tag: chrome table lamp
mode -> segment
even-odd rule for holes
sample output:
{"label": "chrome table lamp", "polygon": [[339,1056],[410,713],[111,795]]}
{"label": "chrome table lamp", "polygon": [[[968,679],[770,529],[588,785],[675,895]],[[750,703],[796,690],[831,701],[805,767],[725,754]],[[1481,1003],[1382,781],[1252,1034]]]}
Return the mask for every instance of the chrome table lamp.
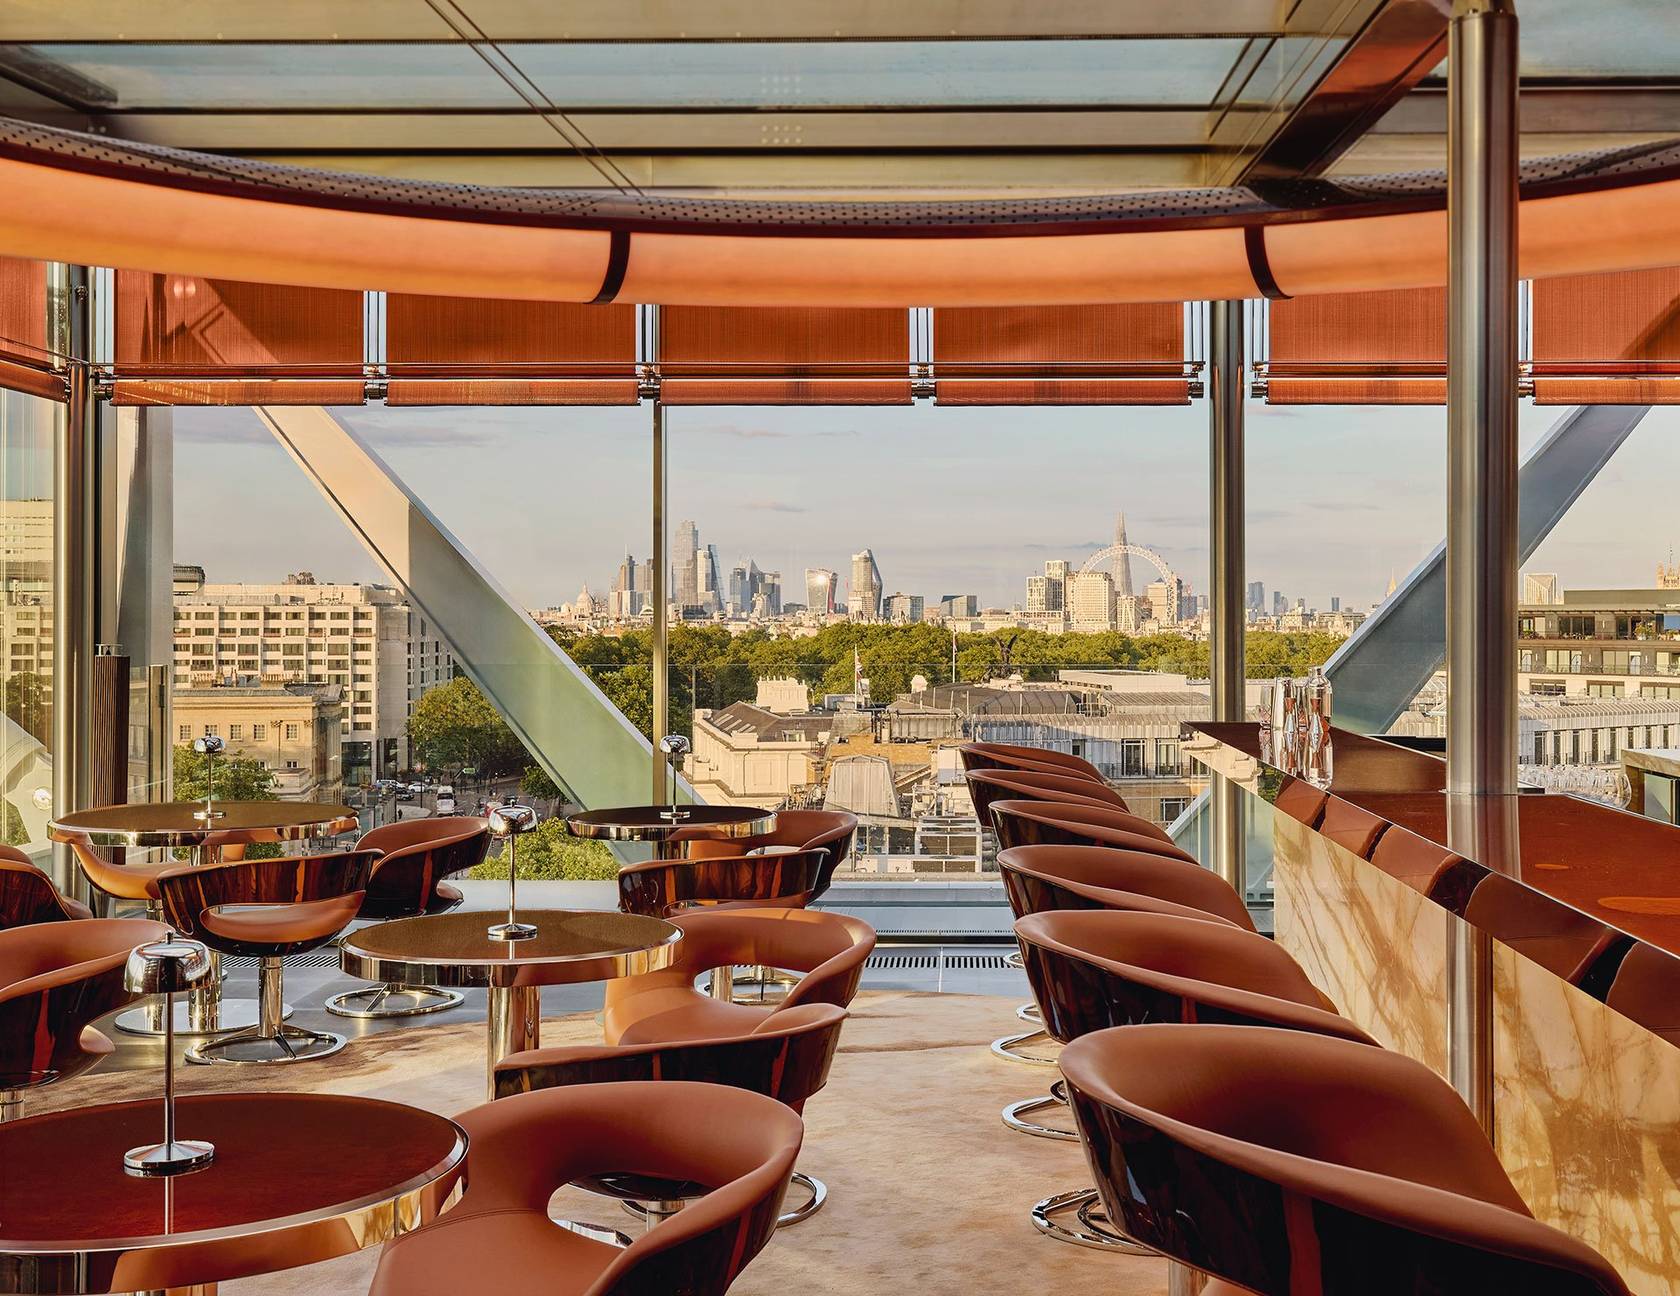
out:
{"label": "chrome table lamp", "polygon": [[177,1139],[175,1125],[174,1068],[174,996],[212,975],[212,962],[206,946],[170,933],[163,939],[134,948],[125,965],[125,986],[133,992],[164,995],[164,1135],[162,1143],[137,1147],[123,1154],[125,1170],[139,1176],[168,1176],[201,1168],[213,1160],[215,1148],[209,1142]]}
{"label": "chrome table lamp", "polygon": [[677,772],[680,760],[692,749],[688,738],[681,734],[667,734],[660,739],[659,748],[667,760],[667,792],[671,807],[660,816],[674,823],[691,816],[691,812],[682,811],[677,805]]}
{"label": "chrome table lamp", "polygon": [[206,761],[206,785],[203,809],[194,812],[193,819],[208,823],[225,817],[226,812],[216,810],[214,804],[214,779],[217,757],[225,748],[224,740],[218,736],[206,735],[195,740],[193,744],[194,751],[204,756]]}
{"label": "chrome table lamp", "polygon": [[516,941],[530,939],[538,933],[534,925],[516,921],[516,883],[517,875],[516,836],[535,830],[538,816],[533,808],[525,805],[512,804],[496,807],[487,816],[491,836],[506,840],[509,864],[509,883],[507,921],[490,926],[487,933],[493,940]]}

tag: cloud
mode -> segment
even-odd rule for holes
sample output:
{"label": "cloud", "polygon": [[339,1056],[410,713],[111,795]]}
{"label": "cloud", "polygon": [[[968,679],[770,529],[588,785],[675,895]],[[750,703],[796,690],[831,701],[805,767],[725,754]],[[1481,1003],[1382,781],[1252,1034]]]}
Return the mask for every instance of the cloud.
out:
{"label": "cloud", "polygon": [[748,502],[741,506],[748,510],[795,514],[808,512],[804,506],[782,501],[766,500]]}
{"label": "cloud", "polygon": [[685,430],[741,439],[783,439],[790,435],[787,431],[765,427],[732,423],[705,424],[696,428]]}

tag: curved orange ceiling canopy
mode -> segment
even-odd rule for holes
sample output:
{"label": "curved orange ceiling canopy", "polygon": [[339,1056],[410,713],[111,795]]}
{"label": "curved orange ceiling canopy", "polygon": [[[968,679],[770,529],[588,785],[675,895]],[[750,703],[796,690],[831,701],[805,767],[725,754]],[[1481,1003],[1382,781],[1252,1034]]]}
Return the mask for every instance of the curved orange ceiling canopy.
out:
{"label": "curved orange ceiling canopy", "polygon": [[[536,190],[387,180],[164,149],[0,119],[0,252],[15,256],[235,280],[426,294],[578,302],[618,300],[667,304],[923,306],[1082,304],[1276,296],[1440,285],[1446,274],[1445,187],[1440,173],[1350,179],[1273,181],[1245,187],[1082,197],[928,203],[711,200],[580,190]],[[1609,271],[1680,263],[1680,144],[1533,161],[1523,167],[1519,259],[1525,277]]]}

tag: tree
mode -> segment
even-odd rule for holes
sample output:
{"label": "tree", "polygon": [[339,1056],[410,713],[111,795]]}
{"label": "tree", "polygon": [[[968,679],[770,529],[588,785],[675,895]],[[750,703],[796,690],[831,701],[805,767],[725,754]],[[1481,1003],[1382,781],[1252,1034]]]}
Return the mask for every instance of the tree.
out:
{"label": "tree", "polygon": [[31,672],[17,672],[6,679],[4,687],[4,713],[27,733],[44,744],[49,743],[50,715],[49,709],[50,691],[41,675]]}
{"label": "tree", "polygon": [[520,782],[520,790],[526,797],[537,800],[549,800],[556,799],[561,795],[560,790],[542,767],[537,765],[529,765],[525,769]]}
{"label": "tree", "polygon": [[492,704],[468,678],[459,675],[448,683],[425,692],[416,704],[408,722],[408,733],[415,760],[429,768],[475,768],[481,777],[496,777],[522,769],[529,762],[528,754]]}
{"label": "tree", "polygon": [[[520,880],[611,880],[616,878],[619,865],[611,850],[601,841],[574,837],[566,828],[563,820],[557,817],[542,821],[533,832],[517,837],[517,856]],[[486,859],[469,874],[476,879],[505,879],[507,875],[506,857],[499,854]],[[500,849],[506,851],[505,840]]]}
{"label": "tree", "polygon": [[[218,800],[278,800],[274,789],[275,777],[261,761],[248,757],[234,756],[215,760],[213,796]],[[176,800],[202,801],[210,789],[209,758],[186,744],[173,747],[173,783]],[[246,859],[277,858],[285,853],[279,842],[250,843],[246,849]]]}

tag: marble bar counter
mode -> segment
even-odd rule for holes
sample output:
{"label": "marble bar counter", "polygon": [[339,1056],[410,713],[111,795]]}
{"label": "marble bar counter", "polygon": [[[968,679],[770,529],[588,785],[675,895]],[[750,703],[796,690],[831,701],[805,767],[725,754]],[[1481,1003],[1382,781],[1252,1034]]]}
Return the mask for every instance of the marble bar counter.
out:
{"label": "marble bar counter", "polygon": [[1680,1290],[1680,828],[1570,796],[1536,792],[1469,803],[1445,793],[1445,764],[1438,756],[1338,730],[1332,733],[1332,779],[1323,789],[1274,764],[1258,724],[1198,722],[1184,726],[1182,750],[1272,808],[1274,934],[1341,1009],[1380,1041],[1447,1074],[1447,953],[1452,925],[1467,922],[1494,937],[1495,1145],[1535,1215],[1589,1242],[1613,1261],[1641,1296]]}

